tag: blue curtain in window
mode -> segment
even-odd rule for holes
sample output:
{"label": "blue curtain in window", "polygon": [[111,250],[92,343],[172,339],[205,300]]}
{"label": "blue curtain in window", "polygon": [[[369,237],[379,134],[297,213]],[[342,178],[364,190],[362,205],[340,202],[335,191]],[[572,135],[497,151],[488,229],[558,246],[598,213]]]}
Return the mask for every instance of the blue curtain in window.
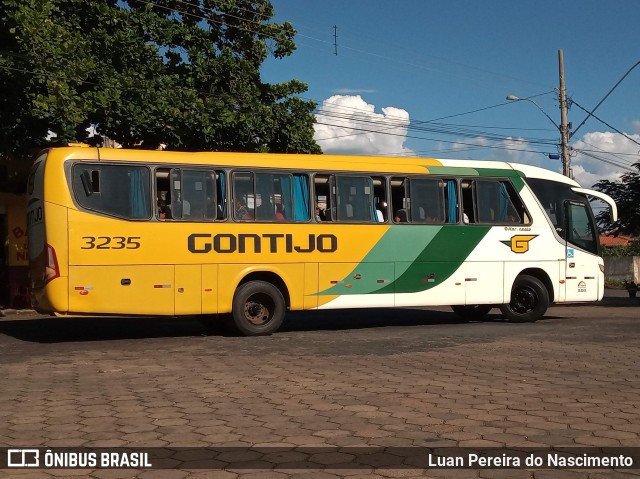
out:
{"label": "blue curtain in window", "polygon": [[307,221],[310,219],[309,196],[309,190],[306,175],[293,175],[294,187],[294,221]]}
{"label": "blue curtain in window", "polygon": [[509,207],[509,201],[510,203],[508,192],[506,186],[503,182],[500,182],[499,195],[499,214],[498,221],[506,221]]}
{"label": "blue curtain in window", "polygon": [[448,198],[447,211],[447,223],[457,223],[457,205],[458,204],[457,197],[457,193],[456,184],[455,180],[447,180],[447,194]]}
{"label": "blue curtain in window", "polygon": [[148,182],[145,173],[147,172],[141,168],[136,168],[131,170],[129,175],[130,181],[130,216],[133,218],[145,218],[149,217],[150,204],[148,196]]}

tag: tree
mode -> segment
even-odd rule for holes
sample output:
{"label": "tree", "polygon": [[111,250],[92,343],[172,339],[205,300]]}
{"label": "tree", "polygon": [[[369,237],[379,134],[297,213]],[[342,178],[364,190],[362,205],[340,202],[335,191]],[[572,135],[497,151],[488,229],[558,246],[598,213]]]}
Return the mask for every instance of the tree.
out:
{"label": "tree", "polygon": [[594,188],[611,196],[615,201],[617,205],[619,221],[616,225],[611,225],[609,211],[603,211],[596,216],[599,225],[607,229],[617,226],[620,232],[636,236],[640,235],[640,162],[631,165],[639,171],[630,171],[622,175],[618,181],[602,180],[594,184]]}
{"label": "tree", "polygon": [[[306,91],[307,85],[297,80],[276,84],[262,83],[259,68],[269,55],[282,58],[293,53],[295,31],[290,23],[268,23],[275,13],[268,0],[24,0],[0,0],[0,154],[20,153],[55,142],[77,141],[99,143],[106,137],[128,147],[155,148],[162,144],[173,150],[258,151],[321,153],[313,139],[314,103],[295,96]],[[87,128],[93,128],[98,135],[90,137]]]}

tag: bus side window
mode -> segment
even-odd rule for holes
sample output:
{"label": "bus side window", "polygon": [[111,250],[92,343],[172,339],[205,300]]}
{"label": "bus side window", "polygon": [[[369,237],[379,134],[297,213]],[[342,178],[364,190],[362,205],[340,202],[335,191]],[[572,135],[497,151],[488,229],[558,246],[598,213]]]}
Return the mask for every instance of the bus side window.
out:
{"label": "bus side window", "polygon": [[409,181],[407,178],[397,177],[392,177],[390,181],[391,201],[391,210],[393,213],[393,219],[394,223],[404,223],[410,221],[409,210],[410,203],[409,200]]}
{"label": "bus side window", "polygon": [[334,197],[337,209],[337,219],[341,221],[354,222],[377,222],[374,195],[374,189],[373,178],[369,176],[335,175],[335,191],[331,191]]}
{"label": "bus side window", "polygon": [[314,176],[314,190],[313,194],[314,204],[314,216],[316,221],[332,221],[333,217],[331,210],[332,205],[330,191],[330,185],[329,176],[324,174],[318,174]]}
{"label": "bus side window", "polygon": [[182,202],[183,218],[195,221],[202,221],[215,219],[215,186],[214,173],[206,170],[182,170]]}
{"label": "bus side window", "polygon": [[374,196],[375,212],[375,221],[382,223],[387,221],[389,217],[387,198],[386,190],[387,192],[386,178],[382,177],[373,177]]}
{"label": "bus side window", "polygon": [[512,184],[508,181],[501,181],[501,202],[507,206],[503,208],[506,213],[505,221],[509,223],[528,224],[530,220],[527,214],[523,201]]}
{"label": "bus side window", "polygon": [[215,211],[216,209],[215,218],[218,220],[223,220],[227,218],[226,182],[227,174],[223,171],[217,171],[215,179],[216,183],[216,196]]}
{"label": "bus side window", "polygon": [[254,174],[251,172],[235,172],[232,177],[233,181],[233,197],[231,206],[233,213],[233,219],[243,221],[250,221],[254,219],[256,203],[256,197],[254,189]]}
{"label": "bus side window", "polygon": [[444,204],[444,182],[437,178],[411,178],[410,183],[411,207],[411,217],[415,223],[434,224],[443,223],[445,219]]}
{"label": "bus side window", "polygon": [[181,169],[157,168],[156,173],[156,189],[157,217],[162,220],[172,219],[194,221],[212,221],[217,219],[219,213],[216,177],[216,171],[200,169]]}
{"label": "bus side window", "polygon": [[475,192],[474,183],[472,180],[464,180],[461,182],[462,198],[462,206],[463,222],[467,224],[470,223],[477,223],[477,216],[475,211],[475,207],[474,190]]}
{"label": "bus side window", "polygon": [[443,183],[445,206],[445,213],[446,223],[451,224],[458,222],[458,214],[459,204],[457,182],[453,179],[445,179]]}
{"label": "bus side window", "polygon": [[[256,219],[268,221],[290,221],[294,219],[294,186],[298,187],[297,179],[295,185],[293,175],[281,173],[255,173],[255,189],[258,197],[256,211]],[[298,195],[297,201],[303,201],[303,198]],[[299,211],[296,219],[302,219]]]}
{"label": "bus side window", "polygon": [[78,163],[73,166],[72,173],[72,184],[74,196],[79,205],[86,209],[121,218],[134,219],[148,219],[152,214],[150,169],[145,166],[126,164],[113,165],[108,164]]}
{"label": "bus side window", "polygon": [[480,180],[475,180],[475,194],[477,202],[478,222],[482,223],[497,224],[522,224],[524,216],[524,207],[521,200],[510,182],[504,180],[492,179],[484,179]]}
{"label": "bus side window", "polygon": [[311,218],[311,209],[310,198],[309,177],[305,174],[293,174],[293,217],[294,221],[308,222]]}
{"label": "bus side window", "polygon": [[485,178],[481,179],[467,179],[462,181],[463,222],[468,223],[491,224],[523,224],[530,221],[527,217],[523,202],[510,182],[506,180]]}

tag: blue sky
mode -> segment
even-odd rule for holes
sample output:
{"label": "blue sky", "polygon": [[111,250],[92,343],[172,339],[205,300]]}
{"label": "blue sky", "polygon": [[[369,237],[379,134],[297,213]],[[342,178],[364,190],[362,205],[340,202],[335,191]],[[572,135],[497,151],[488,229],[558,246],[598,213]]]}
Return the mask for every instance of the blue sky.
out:
{"label": "blue sky", "polygon": [[[560,113],[555,91],[559,87],[558,50],[563,49],[567,95],[576,102],[569,111],[569,120],[576,128],[586,115],[576,104],[590,111],[632,66],[640,60],[640,2],[636,0],[528,0],[397,0],[271,0],[276,13],[275,21],[290,21],[297,30],[297,52],[284,60],[268,60],[262,70],[263,80],[272,83],[296,78],[310,85],[305,97],[319,103],[317,138],[326,153],[410,155],[445,158],[496,159],[528,163],[561,171],[560,160],[549,160],[545,154],[557,152],[558,130],[532,102],[508,102],[505,96],[531,97],[559,125]],[[573,174],[585,187],[602,178],[615,178],[640,158],[640,146],[592,117],[571,139]],[[635,68],[594,114],[640,144],[640,66]],[[334,53],[334,24],[337,28],[337,57]]]}

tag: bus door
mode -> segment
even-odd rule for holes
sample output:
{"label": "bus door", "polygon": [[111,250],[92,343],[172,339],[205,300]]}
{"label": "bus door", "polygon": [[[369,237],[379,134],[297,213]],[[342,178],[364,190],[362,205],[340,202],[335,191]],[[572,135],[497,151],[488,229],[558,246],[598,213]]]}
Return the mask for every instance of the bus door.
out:
{"label": "bus door", "polygon": [[564,204],[564,220],[565,227],[564,236],[566,241],[565,270],[565,301],[591,301],[598,300],[599,292],[598,278],[599,274],[598,257],[598,243],[595,227],[589,204],[571,200],[566,200]]}

